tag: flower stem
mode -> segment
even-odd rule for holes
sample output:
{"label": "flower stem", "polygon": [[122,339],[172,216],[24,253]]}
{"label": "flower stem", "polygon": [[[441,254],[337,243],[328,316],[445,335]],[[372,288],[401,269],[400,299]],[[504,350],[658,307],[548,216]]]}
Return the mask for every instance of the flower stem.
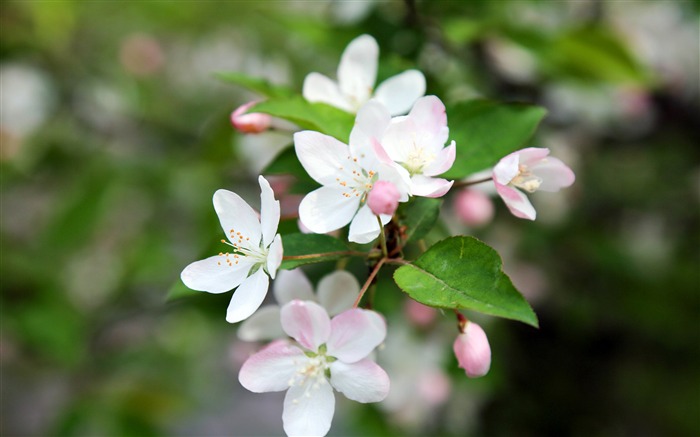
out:
{"label": "flower stem", "polygon": [[388,257],[388,252],[386,243],[386,239],[384,226],[381,221],[381,219],[379,215],[376,216],[379,225],[380,227],[380,240],[382,252],[383,257],[386,258]]}
{"label": "flower stem", "polygon": [[332,256],[360,256],[365,257],[369,256],[369,253],[362,252],[358,251],[337,251],[335,252],[331,252],[311,254],[301,255],[297,255],[283,256],[283,260],[299,260],[319,258],[323,257]]}
{"label": "flower stem", "polygon": [[453,184],[452,188],[456,188],[465,187],[482,183],[488,182],[492,180],[491,176],[485,178],[476,180],[468,181],[463,181],[457,182]]}
{"label": "flower stem", "polygon": [[369,287],[376,276],[378,272],[382,266],[387,260],[387,258],[382,258],[375,266],[368,278],[364,284],[355,302],[354,303],[353,308],[357,308],[363,296]]}

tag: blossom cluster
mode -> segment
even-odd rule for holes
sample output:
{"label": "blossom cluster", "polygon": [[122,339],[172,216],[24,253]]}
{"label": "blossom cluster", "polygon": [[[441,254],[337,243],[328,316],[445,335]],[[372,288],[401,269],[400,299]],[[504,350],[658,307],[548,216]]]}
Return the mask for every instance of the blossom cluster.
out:
{"label": "blossom cluster", "polygon": [[[400,244],[387,248],[386,228],[397,220],[397,209],[419,197],[438,198],[465,183],[440,177],[456,163],[458,146],[450,137],[445,104],[435,95],[425,95],[426,81],[421,71],[409,70],[388,79],[375,88],[379,50],[377,42],[367,34],[354,39],[342,54],[336,81],[319,73],[310,73],[304,81],[302,94],[306,102],[326,104],[355,115],[347,142],[313,129],[293,132],[294,153],[302,167],[319,186],[304,196],[297,208],[301,229],[319,235],[346,229],[349,243],[374,245],[365,256],[372,271],[362,287],[354,275],[341,269],[319,280],[316,295],[312,285],[300,269],[286,270],[284,251],[284,237],[279,235],[280,203],[265,177],[258,177],[261,193],[259,214],[237,194],[223,189],[214,193],[213,204],[226,238],[221,241],[224,248],[218,254],[189,265],[182,271],[181,280],[190,289],[220,294],[235,289],[226,313],[228,323],[242,322],[237,335],[244,341],[273,340],[269,345],[250,357],[240,369],[239,382],[252,392],[286,391],[283,416],[284,430],[289,435],[325,435],[330,428],[334,410],[334,389],[355,402],[381,402],[390,392],[389,375],[377,364],[374,350],[384,342],[388,325],[380,313],[358,306],[384,263],[408,264],[402,257]],[[573,183],[573,171],[543,148],[528,148],[510,153],[494,165],[489,180],[514,216],[534,220],[536,213],[525,192],[556,191]],[[484,330],[457,311],[459,333],[453,347],[458,364],[470,378],[486,375],[491,364],[491,350]],[[232,112],[231,122],[240,132],[252,134],[266,131],[274,120],[269,114],[250,112],[253,101]],[[263,306],[271,279],[277,304]],[[473,198],[461,194],[462,210],[473,208]],[[405,236],[405,230],[397,234],[400,241]]]}

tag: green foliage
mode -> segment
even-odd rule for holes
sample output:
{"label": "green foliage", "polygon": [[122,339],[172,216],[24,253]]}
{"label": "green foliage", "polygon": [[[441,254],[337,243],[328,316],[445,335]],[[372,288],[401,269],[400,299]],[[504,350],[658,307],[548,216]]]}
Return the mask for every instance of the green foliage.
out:
{"label": "green foliage", "polygon": [[301,164],[296,155],[294,146],[285,149],[276,156],[272,161],[262,172],[264,175],[290,175],[294,176],[296,180],[290,191],[294,193],[305,194],[319,187],[319,184],[311,178]]}
{"label": "green foliage", "polygon": [[469,100],[447,108],[450,138],[456,142],[457,156],[453,167],[443,175],[448,178],[462,178],[495,165],[502,157],[524,146],[546,114],[546,110],[542,107],[517,103],[505,104],[487,100]]}
{"label": "green foliage", "polygon": [[537,318],[527,302],[515,288],[510,279],[502,270],[502,262],[496,251],[487,245],[472,237],[451,237],[434,245],[413,263],[402,266],[394,274],[394,278],[399,287],[417,301],[429,306],[450,309],[469,309],[491,315],[517,320],[538,327]]}
{"label": "green foliage", "polygon": [[[308,255],[313,255],[307,258],[295,259],[287,259],[282,262],[281,269],[292,269],[305,264],[336,260],[347,255],[339,252],[348,252],[347,246],[339,240],[330,236],[322,234],[309,234],[297,233],[282,236],[284,248],[284,256],[302,257]],[[317,254],[320,256],[312,256]]]}
{"label": "green foliage", "polygon": [[265,97],[272,98],[283,98],[293,95],[293,91],[287,87],[279,85],[275,85],[266,80],[250,76],[236,72],[222,72],[215,75],[223,81],[241,86],[249,90],[257,93]]}
{"label": "green foliage", "polygon": [[405,236],[406,234],[406,242],[416,241],[424,237],[434,226],[439,216],[440,208],[443,202],[442,199],[437,199],[421,197],[413,197],[409,203],[401,204],[397,212],[400,224],[406,227]]}

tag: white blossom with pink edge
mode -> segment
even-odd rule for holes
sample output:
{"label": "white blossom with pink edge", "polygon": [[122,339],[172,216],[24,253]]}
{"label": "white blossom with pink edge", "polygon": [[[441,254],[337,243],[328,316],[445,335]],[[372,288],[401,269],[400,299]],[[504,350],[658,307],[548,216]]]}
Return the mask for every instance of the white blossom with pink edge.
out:
{"label": "white blossom with pink edge", "polygon": [[512,214],[523,219],[535,220],[536,212],[530,201],[522,190],[532,193],[538,190],[552,192],[556,192],[573,184],[575,176],[572,170],[557,158],[548,157],[550,151],[546,148],[527,148],[512,153],[501,159],[493,170],[493,179],[498,193]]}
{"label": "white blossom with pink edge", "polygon": [[257,310],[266,296],[270,278],[274,279],[283,257],[283,249],[281,237],[277,232],[280,218],[280,206],[267,180],[261,175],[258,180],[261,188],[261,208],[260,217],[238,194],[225,190],[217,190],[213,197],[214,207],[228,240],[221,241],[231,247],[228,251],[190,264],[181,272],[181,279],[186,286],[192,289],[217,294],[223,293],[238,287],[234,293],[227,310],[226,320],[230,323],[238,322],[247,318]]}
{"label": "white blossom with pink edge", "polygon": [[247,389],[255,393],[287,391],[284,403],[283,418],[284,430],[288,436],[323,436],[329,431],[335,407],[334,389],[344,394],[347,398],[363,403],[380,402],[388,395],[390,383],[386,372],[367,356],[382,342],[387,334],[385,320],[376,312],[356,308],[345,311],[331,319],[323,307],[313,302],[293,300],[282,307],[280,315],[283,329],[296,343],[282,340],[276,341],[252,356],[244,363],[239,373],[239,382]]}
{"label": "white blossom with pink edge", "polygon": [[445,106],[437,96],[426,96],[417,100],[407,116],[393,118],[382,135],[374,145],[379,159],[386,164],[393,165],[407,186],[410,196],[442,197],[451,187],[454,182],[435,177],[451,169],[456,157],[456,146],[454,140],[445,148],[449,134]]}
{"label": "white blossom with pink edge", "polygon": [[472,378],[484,376],[490,368],[491,360],[491,349],[486,334],[480,326],[470,321],[467,321],[462,333],[459,334],[453,345],[453,349],[456,357],[459,363],[459,367],[463,368],[468,376]]}
{"label": "white blossom with pink edge", "polygon": [[[380,233],[380,227],[376,216],[367,204],[367,196],[377,181],[386,180],[392,182],[400,191],[400,201],[408,200],[407,188],[400,175],[392,165],[384,164],[377,159],[373,145],[383,133],[391,118],[385,106],[373,100],[364,105],[358,113],[347,145],[330,136],[312,131],[302,131],[294,134],[294,146],[299,161],[310,176],[322,186],[304,197],[299,207],[299,216],[302,224],[315,233],[327,233],[341,228],[350,223],[348,240],[362,244],[372,242]],[[391,214],[379,214],[383,226],[391,220]]]}
{"label": "white blossom with pink edge", "polygon": [[338,83],[319,73],[310,73],[305,79],[302,92],[304,98],[310,102],[322,102],[355,114],[363,105],[373,97],[386,106],[393,115],[404,114],[410,110],[414,102],[425,93],[426,85],[425,78],[421,72],[416,70],[409,70],[387,79],[378,86],[375,93],[374,86],[376,80],[379,48],[375,39],[369,35],[361,35],[349,43],[342,55],[337,73]]}

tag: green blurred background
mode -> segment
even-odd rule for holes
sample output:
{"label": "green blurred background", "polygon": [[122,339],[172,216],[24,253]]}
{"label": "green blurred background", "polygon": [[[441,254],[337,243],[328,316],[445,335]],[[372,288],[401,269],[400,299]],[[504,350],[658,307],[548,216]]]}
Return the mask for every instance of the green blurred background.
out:
{"label": "green blurred background", "polygon": [[281,394],[252,395],[237,384],[237,367],[258,346],[236,341],[235,327],[223,320],[229,294],[166,298],[186,264],[202,257],[221,235],[210,197],[217,188],[233,189],[256,204],[256,174],[290,137],[244,137],[230,128],[229,112],[256,96],[215,79],[213,72],[238,71],[299,89],[305,75],[315,70],[333,77],[342,49],[362,32],[375,36],[381,48],[380,80],[408,68],[421,68],[428,80],[428,92],[450,102],[476,97],[536,103],[548,108],[550,114],[530,145],[547,147],[576,170],[577,183],[561,193],[532,195],[539,214],[536,223],[516,219],[498,202],[495,222],[481,230],[468,229],[453,218],[448,197],[443,215],[454,232],[476,235],[500,250],[508,273],[536,309],[542,323],[539,330],[505,320],[483,320],[493,351],[492,371],[484,379],[467,380],[450,354],[454,331],[450,317],[429,327],[401,327],[402,295],[388,289],[389,332],[403,332],[405,344],[383,352],[410,361],[434,343],[440,358],[430,365],[451,376],[448,402],[424,402],[383,413],[383,408],[339,401],[331,435],[618,436],[700,436],[700,138],[698,2],[675,1],[285,1],[75,1],[4,1],[0,3],[1,155],[1,297],[0,364],[2,372],[1,434],[11,436],[281,435]]}

